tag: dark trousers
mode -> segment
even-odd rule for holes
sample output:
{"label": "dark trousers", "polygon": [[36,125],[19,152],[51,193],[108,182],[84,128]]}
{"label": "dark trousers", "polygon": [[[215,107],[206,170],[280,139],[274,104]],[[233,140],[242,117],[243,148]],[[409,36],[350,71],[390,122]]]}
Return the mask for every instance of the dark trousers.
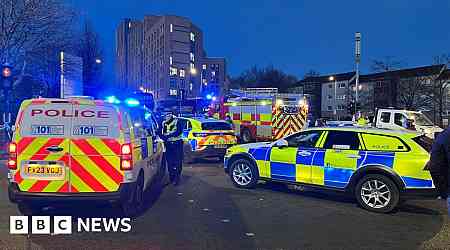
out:
{"label": "dark trousers", "polygon": [[182,171],[183,153],[183,143],[180,139],[179,141],[172,142],[168,141],[165,142],[166,150],[166,155],[168,166],[170,181],[176,181],[180,176]]}

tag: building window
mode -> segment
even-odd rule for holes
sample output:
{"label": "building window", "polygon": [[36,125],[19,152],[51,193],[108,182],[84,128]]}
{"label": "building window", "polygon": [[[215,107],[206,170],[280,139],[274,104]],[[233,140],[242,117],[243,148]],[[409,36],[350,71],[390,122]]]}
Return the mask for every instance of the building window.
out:
{"label": "building window", "polygon": [[173,24],[170,24],[170,32],[173,32]]}
{"label": "building window", "polygon": [[185,76],[185,70],[183,69],[178,70],[180,71],[180,77],[184,78]]}
{"label": "building window", "polygon": [[169,57],[170,65],[174,64],[173,63],[173,57],[171,56]]}
{"label": "building window", "polygon": [[207,85],[207,80],[206,79],[202,79],[202,85],[203,83],[206,87]]}
{"label": "building window", "polygon": [[190,53],[190,61],[194,62],[195,60],[194,54],[191,52]]}
{"label": "building window", "polygon": [[171,67],[170,68],[170,74],[168,75],[172,76],[176,76],[177,74],[177,68]]}
{"label": "building window", "polygon": [[327,109],[328,111],[332,111],[332,106],[328,106]]}
{"label": "building window", "polygon": [[189,86],[189,90],[192,91],[193,89],[193,83],[190,83]]}
{"label": "building window", "polygon": [[205,64],[203,64],[202,67],[203,70],[206,70],[207,69],[207,65]]}
{"label": "building window", "polygon": [[328,99],[333,99],[333,96],[332,95],[328,95]]}
{"label": "building window", "polygon": [[214,71],[212,71],[211,74],[214,78],[216,76],[216,72]]}
{"label": "building window", "polygon": [[190,39],[193,43],[195,40],[195,34],[191,32],[190,35]]}
{"label": "building window", "polygon": [[346,83],[339,83],[339,88],[345,88],[346,87]]}
{"label": "building window", "polygon": [[345,100],[346,96],[347,95],[338,95],[336,99],[341,100]]}
{"label": "building window", "polygon": [[333,87],[332,84],[329,84],[328,87],[331,88]]}
{"label": "building window", "polygon": [[177,90],[175,89],[170,89],[169,94],[169,95],[174,96],[178,95],[177,94]]}
{"label": "building window", "polygon": [[190,69],[191,71],[195,70],[195,66],[194,63],[190,63]]}

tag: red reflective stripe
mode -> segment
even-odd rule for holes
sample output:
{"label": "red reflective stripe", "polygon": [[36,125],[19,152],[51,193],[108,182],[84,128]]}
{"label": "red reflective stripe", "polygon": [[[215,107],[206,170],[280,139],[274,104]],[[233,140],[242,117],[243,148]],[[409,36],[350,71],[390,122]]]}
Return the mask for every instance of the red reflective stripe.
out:
{"label": "red reflective stripe", "polygon": [[14,179],[16,183],[20,184],[23,180],[22,176],[21,178],[20,170],[17,170],[15,176],[14,174]]}
{"label": "red reflective stripe", "polygon": [[119,142],[115,139],[102,139],[102,142],[109,148],[117,155],[120,155],[121,153],[121,146]]}
{"label": "red reflective stripe", "polygon": [[44,160],[49,154],[49,153],[46,149],[47,147],[54,146],[58,146],[65,140],[61,138],[53,138],[51,139],[50,139],[39,149],[37,153],[34,154],[31,158],[31,160]]}
{"label": "red reflective stripe", "polygon": [[79,192],[72,184],[71,186],[71,192]]}
{"label": "red reflective stripe", "polygon": [[263,125],[270,126],[271,124],[271,122],[269,121],[262,121],[260,122],[262,126]]}
{"label": "red reflective stripe", "polygon": [[235,120],[240,120],[240,114],[238,113],[233,113],[233,115],[232,119]]}
{"label": "red reflective stripe", "polygon": [[60,188],[59,188],[57,192],[68,192],[69,191],[68,188],[69,187],[68,182],[65,182],[63,186]]}
{"label": "red reflective stripe", "polygon": [[36,138],[30,137],[26,137],[22,138],[18,143],[17,146],[17,153],[19,154],[29,146]]}
{"label": "red reflective stripe", "polygon": [[51,182],[47,180],[40,180],[38,181],[31,186],[28,190],[28,192],[40,192]]}
{"label": "red reflective stripe", "polygon": [[251,116],[251,120],[254,121],[256,120],[256,115],[252,113]]}
{"label": "red reflective stripe", "polygon": [[123,178],[122,174],[115,168],[93,147],[85,140],[83,139],[79,139],[77,140],[73,140],[73,143],[77,145],[77,147],[81,149],[91,160],[109,176],[118,184],[122,182]]}
{"label": "red reflective stripe", "polygon": [[71,171],[72,171],[82,180],[95,191],[107,191],[107,189],[96,179],[88,172],[84,169],[80,163],[78,163],[74,157],[71,157]]}

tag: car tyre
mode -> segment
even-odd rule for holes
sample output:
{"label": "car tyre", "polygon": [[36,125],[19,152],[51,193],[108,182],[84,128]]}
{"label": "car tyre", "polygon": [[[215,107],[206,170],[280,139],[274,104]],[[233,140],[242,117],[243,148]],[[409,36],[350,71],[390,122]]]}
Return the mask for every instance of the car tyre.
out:
{"label": "car tyre", "polygon": [[244,129],[241,134],[241,141],[244,143],[249,143],[253,141],[253,139],[251,133],[249,129]]}
{"label": "car tyre", "polygon": [[400,196],[399,190],[396,184],[389,178],[383,175],[374,174],[370,174],[360,179],[357,184],[355,190],[355,195],[358,202],[360,206],[367,210],[374,212],[381,213],[386,213],[390,212],[398,205]]}
{"label": "car tyre", "polygon": [[246,159],[238,159],[231,164],[230,169],[230,177],[233,183],[236,187],[242,188],[246,188],[248,189],[253,188],[256,186],[259,176],[258,171],[255,165],[250,161]]}

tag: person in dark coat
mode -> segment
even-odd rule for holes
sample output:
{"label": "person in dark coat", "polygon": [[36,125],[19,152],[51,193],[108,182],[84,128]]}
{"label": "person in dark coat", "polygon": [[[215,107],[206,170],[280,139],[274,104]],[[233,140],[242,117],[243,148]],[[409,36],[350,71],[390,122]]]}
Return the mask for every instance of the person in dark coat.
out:
{"label": "person in dark coat", "polygon": [[447,198],[447,201],[449,209],[448,211],[450,216],[450,199],[449,195],[450,191],[450,169],[450,127],[442,132],[436,137],[434,142],[432,146],[430,161],[428,167],[434,183],[440,195],[443,199]]}

